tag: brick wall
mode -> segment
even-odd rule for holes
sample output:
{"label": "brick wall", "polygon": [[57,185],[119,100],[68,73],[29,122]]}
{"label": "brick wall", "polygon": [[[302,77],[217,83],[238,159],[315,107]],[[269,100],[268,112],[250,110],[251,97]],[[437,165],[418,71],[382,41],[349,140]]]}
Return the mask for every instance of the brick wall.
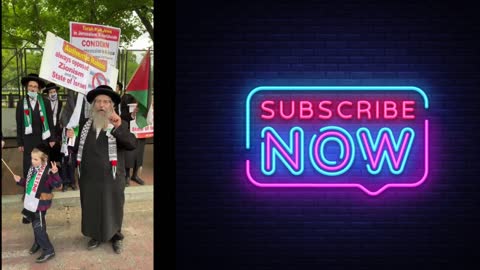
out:
{"label": "brick wall", "polygon": [[[176,230],[177,263],[180,269],[204,266],[208,269],[283,269],[290,265],[293,270],[314,264],[316,269],[330,269],[334,268],[359,269],[363,266],[402,267],[447,264],[458,265],[477,255],[478,248],[473,247],[479,225],[477,163],[478,99],[473,97],[479,90],[479,25],[475,20],[478,16],[471,7],[409,1],[390,5],[368,1],[321,1],[310,3],[292,1],[211,3],[199,1],[192,4],[181,0],[177,3],[176,48]],[[375,198],[370,198],[358,190],[289,190],[259,189],[249,183],[244,174],[245,99],[250,90],[263,85],[410,85],[419,87],[426,91],[430,100],[431,132],[431,172],[427,182],[415,190],[405,191],[390,190]]]}

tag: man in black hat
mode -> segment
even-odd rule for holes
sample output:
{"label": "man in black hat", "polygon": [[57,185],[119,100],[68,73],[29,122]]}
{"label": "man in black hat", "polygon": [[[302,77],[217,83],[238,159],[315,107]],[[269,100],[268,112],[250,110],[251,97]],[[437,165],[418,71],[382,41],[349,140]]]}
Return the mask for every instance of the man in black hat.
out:
{"label": "man in black hat", "polygon": [[[76,155],[74,151],[74,147],[68,144],[68,141],[66,136],[67,128],[69,122],[72,116],[75,109],[76,104],[76,100],[78,92],[71,90],[66,90],[66,101],[64,105],[59,116],[60,135],[61,141],[60,145],[61,165],[61,175],[63,183],[62,191],[66,191],[69,185],[72,190],[76,190],[75,179]],[[84,119],[81,113],[80,118],[79,116],[81,122]]]}
{"label": "man in black hat", "polygon": [[16,112],[17,136],[17,143],[19,151],[23,153],[23,177],[27,177],[28,170],[30,166],[31,152],[34,147],[42,143],[48,143],[52,148],[55,144],[55,133],[53,121],[53,116],[50,102],[38,93],[45,85],[44,81],[36,74],[33,73],[21,79],[22,85],[27,88],[27,95],[18,101]]}
{"label": "man in black hat", "polygon": [[[60,120],[60,113],[62,109],[62,102],[58,98],[58,91],[60,87],[53,83],[48,83],[43,90],[43,93],[47,95],[52,110],[53,126],[49,128],[54,129],[55,137],[55,144],[50,151],[49,160],[56,162],[61,162],[61,155],[60,151],[62,136],[61,128],[59,118]],[[65,184],[64,187],[65,189]]]}
{"label": "man in black hat", "polygon": [[[125,166],[126,168],[126,185],[129,186],[130,185],[129,181],[132,180],[140,185],[144,185],[144,181],[138,175],[139,168],[143,165],[143,159],[146,139],[137,139],[137,146],[134,150],[126,152]],[[120,115],[122,119],[126,121],[129,129],[130,129],[130,121],[135,120],[136,114],[139,111],[137,106],[131,113],[128,104],[133,104],[137,103],[136,99],[130,94],[124,93],[121,99],[120,108]],[[121,92],[124,86],[119,82],[117,82],[117,93]],[[130,169],[133,169],[131,177],[130,174]]]}
{"label": "man in black hat", "polygon": [[[80,133],[76,140],[75,147],[77,155],[77,165],[79,169],[79,183],[82,214],[82,233],[91,238],[86,248],[93,249],[99,246],[101,242],[112,241],[112,247],[116,253],[121,253],[123,236],[121,232],[123,217],[125,181],[124,166],[125,151],[134,149],[136,145],[135,136],[129,132],[127,125],[114,110],[114,106],[120,102],[120,97],[110,86],[102,85],[90,91],[87,95],[87,101],[92,104],[90,117],[80,124]],[[74,132],[70,128],[67,132],[67,137],[73,138]]]}

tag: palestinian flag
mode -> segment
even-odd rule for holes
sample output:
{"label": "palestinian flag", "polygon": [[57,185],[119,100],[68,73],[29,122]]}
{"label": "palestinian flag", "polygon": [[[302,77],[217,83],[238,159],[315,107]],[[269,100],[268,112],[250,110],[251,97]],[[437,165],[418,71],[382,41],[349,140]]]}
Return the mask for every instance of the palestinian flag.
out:
{"label": "palestinian flag", "polygon": [[137,100],[138,104],[138,111],[136,115],[136,123],[139,128],[142,128],[148,125],[146,119],[148,111],[148,102],[150,71],[150,50],[148,50],[134,74],[125,89],[126,93],[130,94]]}

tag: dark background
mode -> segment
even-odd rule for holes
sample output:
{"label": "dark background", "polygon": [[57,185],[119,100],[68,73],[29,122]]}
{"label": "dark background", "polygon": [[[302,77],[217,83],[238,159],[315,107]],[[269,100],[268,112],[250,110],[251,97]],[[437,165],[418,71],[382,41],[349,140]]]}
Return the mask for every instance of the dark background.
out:
{"label": "dark background", "polygon": [[[176,5],[176,74],[175,119],[176,197],[176,269],[306,269],[308,265],[316,269],[371,269],[378,265],[383,269],[434,269],[441,264],[464,270],[467,263],[471,263],[471,269],[478,269],[479,198],[478,155],[480,60],[478,9],[455,2],[440,5],[435,1],[403,1],[396,4],[373,1],[237,1],[214,2],[179,0]],[[407,85],[421,87],[430,99],[431,148],[430,177],[421,187],[405,190],[389,190],[377,197],[369,197],[359,190],[293,190],[259,189],[249,183],[244,173],[245,147],[245,100],[251,89],[264,85]]]}

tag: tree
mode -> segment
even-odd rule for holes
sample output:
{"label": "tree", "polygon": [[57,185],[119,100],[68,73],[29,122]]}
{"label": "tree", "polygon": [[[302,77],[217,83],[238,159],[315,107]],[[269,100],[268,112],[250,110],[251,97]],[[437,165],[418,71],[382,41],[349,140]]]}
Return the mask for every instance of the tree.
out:
{"label": "tree", "polygon": [[[40,68],[41,54],[46,37],[46,33],[49,31],[65,40],[69,41],[69,21],[99,24],[121,28],[121,47],[126,47],[147,30],[153,41],[153,0],[138,0],[134,1],[112,0],[2,0],[2,89],[9,88],[18,88],[19,80],[24,71],[38,73]],[[128,59],[128,70],[139,65]],[[34,51],[24,49],[24,48],[37,49]]]}
{"label": "tree", "polygon": [[25,49],[21,50],[13,49],[2,49],[2,89],[18,89],[20,80],[21,78],[22,70],[26,70],[26,73],[39,73],[42,57],[42,51],[38,49]]}
{"label": "tree", "polygon": [[151,39],[153,40],[153,0],[139,0],[133,1],[113,0],[2,0],[2,47],[20,48],[23,46],[42,48],[45,41],[47,30],[66,40],[69,40],[69,21],[107,25],[120,28],[122,36],[121,43],[126,46],[133,41],[146,31],[150,34]]}

